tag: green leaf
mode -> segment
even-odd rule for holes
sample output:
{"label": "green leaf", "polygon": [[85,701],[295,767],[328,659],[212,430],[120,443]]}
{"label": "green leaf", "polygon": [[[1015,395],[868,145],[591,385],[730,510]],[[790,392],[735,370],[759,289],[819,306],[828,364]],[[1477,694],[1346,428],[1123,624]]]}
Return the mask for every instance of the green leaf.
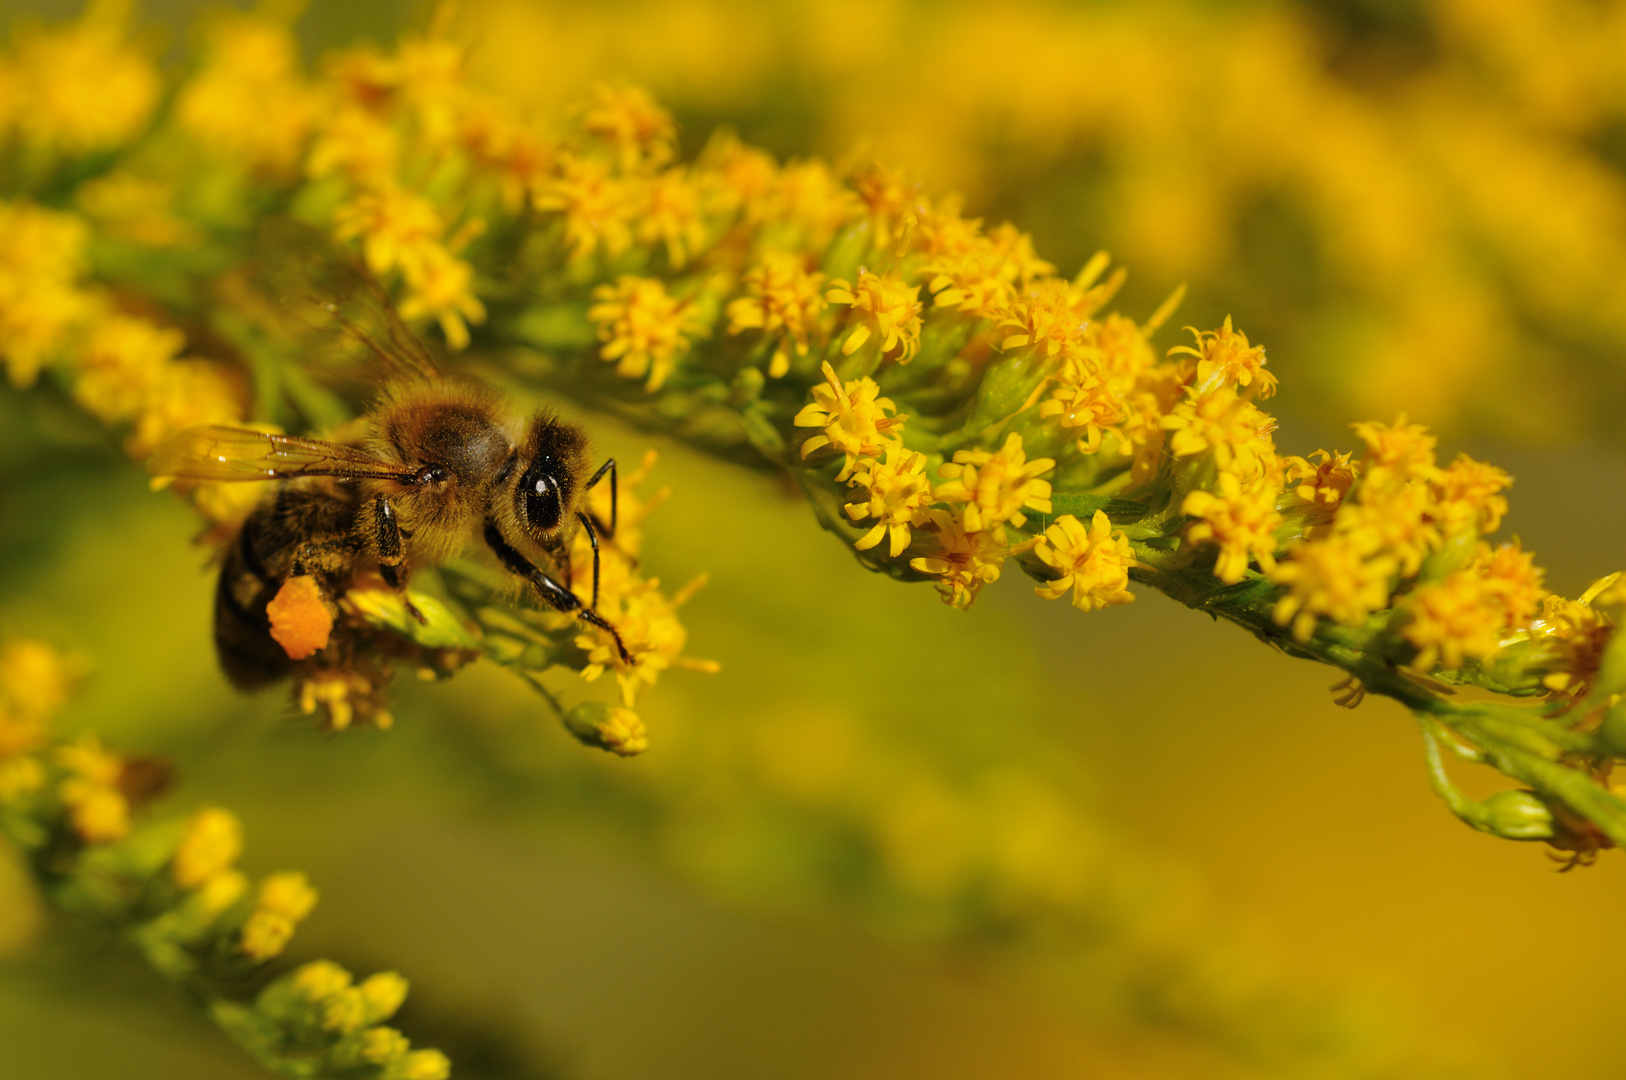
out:
{"label": "green leaf", "polygon": [[1054,516],[1072,515],[1082,521],[1088,521],[1096,511],[1104,511],[1111,520],[1120,524],[1138,521],[1150,511],[1147,506],[1138,502],[1116,499],[1109,496],[1055,492],[1051,499]]}

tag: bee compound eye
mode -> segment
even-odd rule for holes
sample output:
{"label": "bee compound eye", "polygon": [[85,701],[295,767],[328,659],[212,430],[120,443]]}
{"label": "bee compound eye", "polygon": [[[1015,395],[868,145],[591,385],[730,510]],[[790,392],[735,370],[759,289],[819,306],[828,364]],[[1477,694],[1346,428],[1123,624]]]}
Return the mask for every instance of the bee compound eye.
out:
{"label": "bee compound eye", "polygon": [[543,533],[557,528],[563,516],[562,501],[558,481],[546,472],[533,472],[527,475],[521,486],[523,501],[523,512],[526,523],[534,530]]}

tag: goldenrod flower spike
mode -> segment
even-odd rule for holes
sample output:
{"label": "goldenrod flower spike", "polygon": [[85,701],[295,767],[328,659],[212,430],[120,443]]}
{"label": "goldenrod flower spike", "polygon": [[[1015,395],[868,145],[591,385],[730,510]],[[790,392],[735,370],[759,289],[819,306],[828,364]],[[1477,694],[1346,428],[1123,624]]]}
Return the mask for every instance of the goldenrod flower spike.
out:
{"label": "goldenrod flower spike", "polygon": [[[318,896],[300,872],[269,874],[254,887],[236,864],[243,851],[243,830],[236,816],[216,806],[199,810],[184,821],[149,824],[125,793],[153,787],[135,776],[144,766],[109,752],[90,734],[70,744],[54,740],[48,728],[65,702],[72,665],[65,656],[35,641],[0,645],[0,835],[30,854],[27,864],[41,877],[41,894],[62,904],[66,913],[94,920],[136,946],[156,972],[199,1001],[222,1029],[269,1069],[283,1075],[335,1076],[367,1065],[375,1076],[413,1076],[445,1080],[450,1062],[436,1050],[413,1050],[404,1034],[382,1026],[406,1000],[407,982],[395,973],[376,974],[356,984],[349,973],[328,961],[315,961],[270,984],[252,1001],[236,1000],[244,984],[264,963],[282,954],[300,922],[311,913]],[[25,741],[6,737],[20,715],[33,719],[36,737]],[[14,782],[28,772],[37,782]]]}
{"label": "goldenrod flower spike", "polygon": [[[165,95],[142,89],[157,70],[126,43],[121,15],[110,6],[67,30],[26,40],[9,70],[22,89],[13,142],[61,163],[98,147],[98,176],[58,169],[62,190],[31,187],[26,169],[0,212],[0,360],[19,387],[48,373],[141,455],[185,426],[264,419],[339,427],[355,405],[328,394],[244,283],[246,223],[266,206],[293,207],[371,266],[405,315],[514,381],[537,380],[739,460],[753,458],[794,475],[826,524],[857,544],[865,564],[903,579],[932,580],[950,605],[966,607],[1010,562],[1089,609],[1125,602],[1131,578],[1407,704],[1592,832],[1563,843],[1626,843],[1626,806],[1585,771],[1626,757],[1612,714],[1619,596],[1606,588],[1586,603],[1547,597],[1527,552],[1482,546],[1507,515],[1507,474],[1463,456],[1442,468],[1433,434],[1405,420],[1355,425],[1359,451],[1280,458],[1265,401],[1277,385],[1258,346],[1231,319],[1166,352],[1149,342],[1181,291],[1143,321],[1107,309],[1124,277],[1102,253],[1064,277],[1017,228],[964,218],[954,196],[937,196],[882,166],[840,170],[818,160],[782,163],[727,138],[681,163],[672,115],[637,87],[599,86],[565,127],[468,83],[462,48],[441,32],[347,52],[307,77],[285,27],[262,15],[223,19],[207,39],[205,60]],[[390,720],[378,697],[394,656],[435,678],[481,655],[518,670],[568,716],[541,673],[559,665],[590,681],[613,671],[623,710],[666,669],[691,665],[677,603],[637,570],[634,527],[600,551],[600,610],[624,631],[629,659],[568,617],[506,605],[487,567],[454,563],[439,571],[447,602],[422,624],[360,582],[353,598],[330,598],[359,654],[353,667],[302,673],[297,700],[333,727]],[[0,790],[50,792],[83,839],[128,831],[131,811],[92,744],[64,759],[3,767]],[[245,511],[226,491],[178,484],[226,537]],[[1457,682],[1515,698],[1553,694],[1530,709],[1449,699],[1438,688]],[[106,101],[100,85],[66,78],[89,58],[104,62],[128,97]],[[590,588],[591,551],[579,537],[562,553],[577,589]],[[208,325],[221,362],[190,354],[180,327]],[[289,620],[297,650],[319,641],[315,621]],[[592,737],[635,746],[631,719]],[[264,131],[246,129],[256,94],[267,97]],[[265,908],[263,942],[276,940],[275,906]],[[605,362],[644,394],[605,377]]]}

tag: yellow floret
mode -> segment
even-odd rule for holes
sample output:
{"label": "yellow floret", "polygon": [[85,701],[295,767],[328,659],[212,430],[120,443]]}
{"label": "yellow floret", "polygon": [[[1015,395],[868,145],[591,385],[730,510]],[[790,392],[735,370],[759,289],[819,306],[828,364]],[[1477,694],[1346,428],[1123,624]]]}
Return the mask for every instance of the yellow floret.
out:
{"label": "yellow floret", "polygon": [[939,475],[950,481],[935,488],[934,494],[941,501],[965,504],[963,513],[966,529],[972,532],[995,530],[1003,537],[1003,527],[1008,523],[1022,528],[1026,523],[1024,508],[1047,514],[1051,511],[1051,483],[1037,478],[1055,467],[1055,460],[1049,457],[1027,461],[1019,434],[1011,433],[999,451],[957,451],[953,461],[939,466]]}
{"label": "yellow floret", "polygon": [[955,608],[967,608],[973,603],[983,587],[999,578],[1004,561],[1014,551],[1004,538],[989,531],[968,530],[961,514],[934,507],[928,513],[938,550],[936,555],[913,558],[909,563],[914,570],[938,578],[937,588],[944,602]]}
{"label": "yellow floret", "polygon": [[769,251],[741,279],[746,294],[728,303],[729,334],[738,334],[750,329],[760,330],[778,341],[767,371],[770,377],[779,378],[788,372],[790,363],[789,348],[793,347],[797,356],[806,356],[811,338],[817,331],[818,316],[828,305],[822,291],[824,275],[816,271],[807,271],[803,257],[788,252]]}
{"label": "yellow floret", "polygon": [[593,292],[595,303],[588,311],[589,320],[597,324],[601,358],[617,364],[616,374],[629,378],[646,378],[646,389],[657,390],[672,372],[678,359],[688,351],[693,341],[705,333],[707,327],[690,302],[671,296],[659,279],[622,275],[614,284],[599,285]]}
{"label": "yellow floret", "polygon": [[890,355],[900,363],[907,363],[918,351],[922,326],[921,314],[923,307],[917,286],[908,285],[892,273],[878,275],[861,268],[854,284],[842,279],[833,280],[826,296],[830,303],[848,306],[853,310],[848,322],[856,323],[842,345],[842,355],[850,355],[875,336],[879,341],[879,349],[883,356]]}
{"label": "yellow floret", "polygon": [[864,376],[845,385],[827,361],[823,366],[825,383],[812,388],[813,402],[803,407],[792,420],[795,427],[822,427],[823,432],[804,441],[800,449],[803,459],[826,445],[846,455],[845,466],[835,479],[844,481],[852,474],[860,458],[877,456],[903,425],[908,417],[895,415],[895,405],[890,399],[879,396],[879,385],[869,378]]}
{"label": "yellow floret", "polygon": [[1073,606],[1085,611],[1134,602],[1134,596],[1128,590],[1128,570],[1138,564],[1129,540],[1121,531],[1114,531],[1105,513],[1096,511],[1088,528],[1073,515],[1061,515],[1046,531],[1033,550],[1036,556],[1059,575],[1056,579],[1035,589],[1036,594],[1045,598],[1057,598],[1071,592]]}
{"label": "yellow floret", "polygon": [[895,558],[907,548],[911,539],[911,526],[920,526],[928,520],[926,509],[933,498],[930,481],[925,474],[926,455],[906,449],[898,442],[885,446],[883,459],[863,458],[849,483],[865,488],[869,496],[863,501],[844,505],[845,512],[854,522],[874,518],[877,523],[854,543],[858,550],[872,549],[889,536],[889,556]]}
{"label": "yellow floret", "polygon": [[176,884],[185,889],[196,888],[230,868],[242,851],[242,829],[238,819],[228,811],[216,808],[207,808],[193,815],[171,861],[170,867],[171,875]]}
{"label": "yellow floret", "polygon": [[1273,613],[1277,624],[1290,624],[1297,640],[1309,640],[1319,615],[1344,625],[1353,627],[1388,604],[1390,583],[1398,569],[1392,556],[1385,554],[1370,556],[1370,549],[1351,542],[1346,536],[1334,535],[1321,540],[1292,542],[1285,558],[1269,576],[1274,583],[1288,586],[1289,592],[1277,602]]}
{"label": "yellow floret", "polygon": [[1250,558],[1256,559],[1262,572],[1268,574],[1275,569],[1276,531],[1282,524],[1282,515],[1275,510],[1278,490],[1273,483],[1262,482],[1244,486],[1233,473],[1220,472],[1215,480],[1219,492],[1191,491],[1180,506],[1183,514],[1201,519],[1187,529],[1186,542],[1193,545],[1211,541],[1219,545],[1220,551],[1214,567],[1214,575],[1226,583],[1238,583],[1245,575]]}

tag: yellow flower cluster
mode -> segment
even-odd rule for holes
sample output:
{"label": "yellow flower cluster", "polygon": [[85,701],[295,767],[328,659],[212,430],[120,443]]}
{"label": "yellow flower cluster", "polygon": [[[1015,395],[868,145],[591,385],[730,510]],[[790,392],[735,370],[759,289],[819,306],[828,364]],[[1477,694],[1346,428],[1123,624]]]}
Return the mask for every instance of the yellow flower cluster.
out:
{"label": "yellow flower cluster", "polygon": [[[1294,474],[1304,480],[1296,494],[1298,500],[1333,508],[1330,523],[1313,527],[1293,543],[1271,579],[1289,588],[1275,610],[1278,621],[1292,624],[1294,636],[1306,641],[1320,616],[1352,628],[1387,606],[1396,581],[1417,575],[1432,554],[1459,540],[1472,540],[1499,527],[1508,504],[1500,493],[1510,482],[1505,472],[1462,455],[1447,469],[1436,466],[1433,435],[1402,417],[1396,424],[1360,423],[1354,429],[1367,447],[1360,461],[1320,451],[1318,465],[1297,461]],[[1424,581],[1402,604],[1413,620],[1404,634],[1419,650],[1415,666],[1427,670],[1443,658],[1447,667],[1458,667],[1465,657],[1482,659],[1495,650],[1501,635],[1524,624],[1533,611],[1534,597],[1506,603],[1507,595],[1523,596],[1523,589],[1506,583],[1531,573],[1526,556],[1522,567],[1511,554],[1485,555],[1437,580]]]}
{"label": "yellow flower cluster", "polygon": [[[221,12],[204,25],[203,61],[175,104],[179,123],[206,152],[251,171],[286,177],[300,167],[306,142],[325,103],[315,88],[306,84],[301,75],[296,41],[276,22],[232,12]],[[253,116],[253,122],[245,123],[244,116]]]}
{"label": "yellow flower cluster", "polygon": [[[886,539],[888,557],[897,559],[913,542],[913,529],[930,526],[939,550],[910,561],[915,571],[937,577],[945,600],[955,607],[969,606],[982,586],[998,578],[1004,559],[1017,551],[1007,538],[1006,525],[1026,526],[1026,510],[1050,513],[1050,483],[1038,478],[1055,467],[1054,459],[1027,460],[1021,435],[1010,433],[998,451],[961,450],[935,470],[944,483],[934,484],[928,475],[928,455],[908,449],[902,438],[906,417],[893,415],[893,402],[879,396],[877,383],[865,376],[844,384],[827,361],[824,367],[825,383],[812,389],[814,400],[795,416],[796,426],[822,427],[824,432],[805,441],[800,450],[804,458],[828,446],[843,451],[845,464],[835,479],[864,490],[866,497],[843,507],[852,522],[873,520],[875,524],[854,542],[858,550],[870,550]],[[936,508],[957,505],[958,511]]]}
{"label": "yellow flower cluster", "polygon": [[1035,255],[1030,236],[1003,222],[984,238],[980,234],[980,221],[962,219],[956,211],[930,216],[921,222],[922,248],[929,259],[923,270],[936,305],[981,318],[992,318],[1007,311],[1032,280],[1054,272],[1054,266]]}
{"label": "yellow flower cluster", "polygon": [[1542,597],[1538,611],[1529,624],[1529,638],[1556,653],[1556,659],[1543,683],[1548,690],[1564,699],[1577,700],[1588,691],[1603,662],[1604,653],[1622,619],[1622,609],[1626,607],[1626,592],[1618,584],[1621,574],[1616,572],[1592,584],[1580,597],[1573,601],[1551,594]]}
{"label": "yellow flower cluster", "polygon": [[846,461],[836,480],[847,480],[858,467],[860,460],[880,456],[908,418],[896,414],[896,407],[890,399],[881,397],[878,384],[868,377],[860,377],[849,384],[842,381],[827,361],[823,366],[824,383],[813,387],[813,401],[798,412],[793,422],[796,427],[821,427],[823,432],[804,441],[799,451],[804,459],[827,445],[843,454]]}
{"label": "yellow flower cluster", "polygon": [[1533,565],[1531,555],[1510,544],[1493,550],[1481,542],[1478,557],[1465,569],[1449,572],[1443,579],[1421,583],[1414,591],[1401,598],[1398,607],[1412,617],[1401,634],[1419,649],[1411,667],[1425,673],[1437,667],[1460,668],[1467,659],[1482,660],[1494,655],[1508,631],[1524,627],[1535,613],[1545,590],[1541,589],[1542,571]]}
{"label": "yellow flower cluster", "polygon": [[442,1052],[432,1049],[412,1050],[408,1039],[398,1030],[384,1025],[404,1004],[408,991],[408,981],[394,972],[375,973],[358,983],[350,972],[327,960],[306,963],[268,986],[258,994],[251,1007],[216,1005],[216,1020],[272,1064],[279,1064],[275,1050],[282,1042],[297,1042],[303,1052],[296,1068],[306,1072],[319,1068],[324,1073],[364,1072],[396,1080],[448,1080],[452,1064]]}
{"label": "yellow flower cluster", "polygon": [[236,392],[216,365],[180,357],[185,341],[180,332],[135,315],[120,313],[107,295],[84,280],[88,228],[77,216],[20,202],[0,202],[0,354],[13,385],[29,386],[45,364],[61,365],[77,400],[100,420],[131,425],[128,447],[133,455],[143,457],[166,436],[195,424],[229,422],[242,415]]}
{"label": "yellow flower cluster", "polygon": [[[403,284],[402,316],[437,321],[449,346],[457,350],[469,343],[468,325],[485,319],[485,305],[475,296],[472,266],[459,255],[483,230],[484,218],[469,207],[480,200],[454,179],[478,162],[498,166],[489,188],[513,187],[515,173],[534,173],[540,155],[532,138],[491,99],[474,93],[460,80],[461,50],[436,35],[406,39],[391,53],[364,46],[337,57],[320,80],[309,80],[299,68],[297,43],[285,21],[268,14],[220,14],[207,25],[201,66],[180,91],[173,114],[175,132],[196,155],[240,182],[287,183],[303,176],[324,185],[310,212],[329,221],[339,240],[358,240],[371,270]],[[154,172],[159,166],[143,161],[132,168]]]}
{"label": "yellow flower cluster", "polygon": [[889,540],[888,555],[894,559],[907,548],[911,539],[911,528],[925,524],[929,517],[927,508],[933,499],[932,483],[926,474],[926,455],[906,449],[900,441],[884,444],[882,458],[864,457],[859,459],[857,470],[851,478],[851,484],[866,491],[868,496],[859,502],[844,505],[844,510],[853,521],[875,520],[873,527],[855,542],[856,549],[865,550],[878,546],[884,538]]}
{"label": "yellow flower cluster", "polygon": [[[0,643],[0,763],[14,761],[37,750],[46,740],[49,722],[69,699],[74,679],[71,663],[62,653],[42,643],[29,640],[15,640]],[[0,798],[6,789],[5,781],[0,780]]]}
{"label": "yellow flower cluster", "polygon": [[122,758],[105,750],[96,736],[87,733],[75,741],[50,745],[50,724],[69,697],[75,678],[72,663],[66,656],[41,642],[22,640],[0,644],[0,808],[18,811],[42,801],[44,806],[59,808],[80,840],[91,845],[119,840],[129,834],[131,805],[126,789],[135,779]]}
{"label": "yellow flower cluster", "polygon": [[147,123],[162,91],[158,70],[149,53],[130,39],[128,0],[94,0],[78,22],[47,30],[28,28],[18,38],[13,55],[0,61],[0,141],[16,137],[31,149],[65,157],[77,157],[118,146],[136,136]]}
{"label": "yellow flower cluster", "polygon": [[169,861],[169,878],[187,895],[181,906],[185,914],[187,936],[198,937],[232,909],[237,908],[236,951],[255,964],[281,955],[298,925],[316,905],[317,894],[300,872],[286,872],[267,875],[253,892],[252,900],[241,903],[251,893],[247,877],[234,866],[242,850],[242,828],[236,816],[219,808],[206,808],[195,813],[188,821]]}
{"label": "yellow flower cluster", "polygon": [[[74,678],[71,660],[50,647],[35,641],[15,641],[0,647],[0,807],[12,812],[42,815],[61,812],[84,845],[107,845],[131,836],[133,803],[154,793],[163,776],[149,763],[129,760],[106,750],[95,736],[87,734],[72,742],[58,743],[44,758],[40,754],[50,742],[49,723],[67,701]],[[158,925],[166,938],[191,941],[217,931],[235,934],[235,948],[249,961],[265,961],[279,954],[317,898],[301,873],[273,874],[262,881],[252,905],[238,904],[248,891],[248,881],[234,865],[242,849],[241,825],[230,812],[209,807],[194,814],[176,838],[168,863],[168,877],[182,895]]]}
{"label": "yellow flower cluster", "polygon": [[588,311],[589,319],[597,325],[599,338],[604,344],[599,353],[604,360],[616,363],[616,374],[628,378],[646,378],[646,388],[651,391],[659,389],[695,339],[708,329],[689,302],[671,296],[660,279],[623,275],[613,284],[599,285],[593,292],[595,303]]}
{"label": "yellow flower cluster", "polygon": [[782,378],[790,369],[790,349],[799,357],[805,357],[818,330],[818,317],[828,303],[821,288],[824,278],[823,273],[808,270],[802,258],[790,252],[771,250],[764,253],[761,261],[746,272],[741,281],[747,294],[729,303],[726,310],[730,335],[758,329],[776,345],[767,370],[770,378]]}
{"label": "yellow flower cluster", "polygon": [[[818,5],[741,5],[731,0],[644,0],[586,13],[561,3],[465,2],[460,23],[495,84],[534,107],[554,107],[579,97],[596,63],[650,83],[681,110],[804,121],[807,106],[826,146],[865,145],[985,204],[1021,205],[1052,223],[1052,247],[1109,238],[1115,251],[1156,280],[1189,280],[1203,296],[1242,286],[1267,306],[1276,292],[1232,257],[1239,242],[1258,243],[1245,208],[1283,198],[1314,243],[1279,244],[1257,266],[1269,274],[1329,274],[1340,287],[1304,295],[1294,353],[1353,398],[1358,414],[1392,415],[1403,406],[1441,422],[1468,419],[1557,434],[1586,406],[1553,377],[1550,327],[1567,327],[1620,353],[1626,329],[1617,283],[1626,279],[1626,233],[1597,223],[1626,220],[1626,179],[1599,141],[1621,121],[1617,47],[1624,17],[1614,4],[1431,3],[1408,6],[1406,17],[1341,23],[1334,48],[1322,13],[1301,3],[1068,6],[1035,0],[988,6],[955,0],[933,7],[927,48],[910,0],[871,0],[859,14]],[[1589,363],[1572,350],[1565,363]]]}
{"label": "yellow flower cluster", "polygon": [[1269,574],[1276,570],[1277,533],[1284,520],[1276,508],[1277,490],[1275,485],[1267,482],[1244,483],[1235,472],[1222,471],[1216,476],[1216,491],[1197,490],[1189,493],[1181,505],[1182,513],[1200,520],[1188,528],[1185,539],[1194,545],[1212,541],[1219,546],[1219,555],[1214,567],[1214,575],[1227,584],[1242,581],[1251,559],[1257,562],[1262,572]]}
{"label": "yellow flower cluster", "polygon": [[254,905],[241,929],[239,949],[251,960],[262,961],[280,954],[292,936],[297,926],[314,907],[318,896],[301,872],[284,872],[270,875],[263,880],[256,891]]}
{"label": "yellow flower cluster", "polygon": [[65,351],[71,329],[81,320],[90,301],[78,287],[83,268],[87,229],[77,218],[21,202],[0,203],[0,357],[5,363],[11,385],[21,387],[32,385],[43,365]]}
{"label": "yellow flower cluster", "polygon": [[936,486],[934,493],[939,500],[953,504],[963,504],[962,516],[967,530],[973,532],[991,531],[997,540],[1004,542],[1006,524],[1020,528],[1026,525],[1025,509],[1048,515],[1052,508],[1050,483],[1037,478],[1055,469],[1053,458],[1026,459],[1021,436],[1011,433],[998,451],[956,451],[953,462],[943,464],[937,471],[950,482]]}

